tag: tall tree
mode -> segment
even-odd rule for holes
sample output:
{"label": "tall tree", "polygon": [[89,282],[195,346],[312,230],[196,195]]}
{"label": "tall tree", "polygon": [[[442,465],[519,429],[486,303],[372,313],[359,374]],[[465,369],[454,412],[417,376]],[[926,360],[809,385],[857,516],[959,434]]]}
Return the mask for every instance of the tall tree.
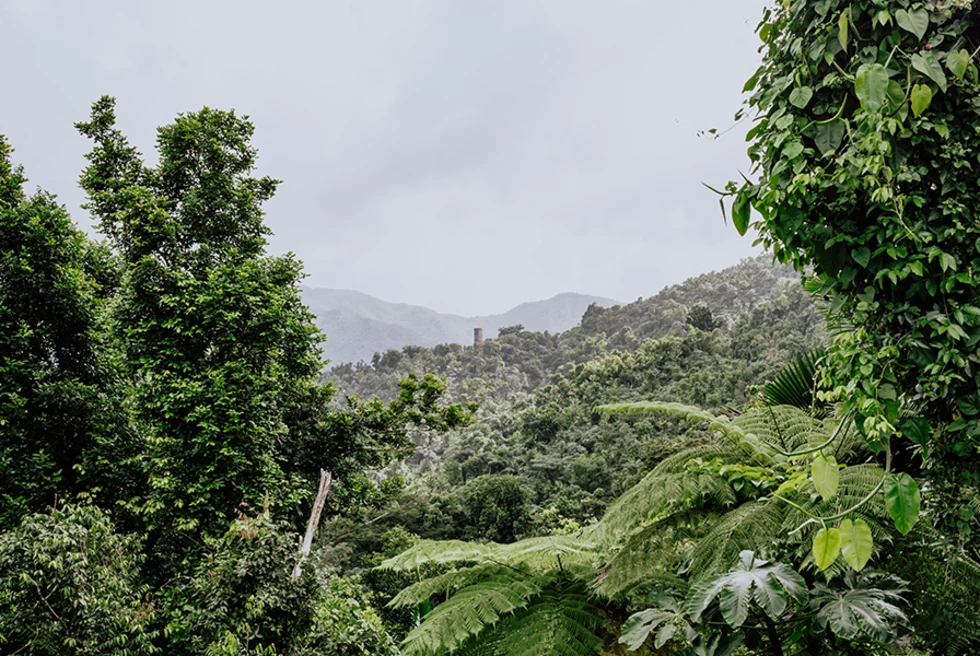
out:
{"label": "tall tree", "polygon": [[332,387],[317,383],[321,368],[318,345],[321,336],[300,297],[301,264],[291,255],[268,257],[262,204],[273,196],[279,181],[253,175],[257,152],[249,143],[254,129],[247,117],[207,108],[181,116],[157,131],[158,164],[150,168],[115,126],[114,99],[105,96],[94,104],[90,120],[76,127],[95,144],[80,182],[90,198],[87,206],[125,263],[125,274],[114,308],[113,332],[125,354],[125,372],[132,383],[137,419],[148,443],[144,459],[150,492],[139,506],[156,542],[155,549],[172,565],[201,552],[203,539],[221,537],[240,506],[265,507],[297,519],[301,503],[311,495],[321,470],[330,470],[341,483],[359,478],[364,467],[380,465],[411,448],[405,427],[412,423],[442,428],[466,420],[467,412],[458,406],[439,407],[442,385],[434,378],[404,380],[400,397],[390,405],[349,399],[343,409],[331,409]]}
{"label": "tall tree", "polygon": [[0,136],[0,527],[16,523],[26,511],[39,510],[55,502],[56,496],[100,489],[107,503],[125,492],[134,481],[122,479],[123,464],[135,447],[125,423],[102,336],[100,310],[102,293],[96,277],[108,280],[112,275],[96,247],[73,225],[64,208],[49,194],[39,191],[29,198],[21,188],[26,181],[22,169],[11,163],[12,147]]}

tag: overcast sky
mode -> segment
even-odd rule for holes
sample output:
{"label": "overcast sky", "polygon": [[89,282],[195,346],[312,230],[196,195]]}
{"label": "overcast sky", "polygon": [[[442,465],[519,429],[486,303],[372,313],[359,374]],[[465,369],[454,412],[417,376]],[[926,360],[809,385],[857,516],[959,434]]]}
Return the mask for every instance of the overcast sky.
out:
{"label": "overcast sky", "polygon": [[504,311],[513,305],[570,290],[630,301],[696,274],[732,264],[758,251],[721,220],[717,198],[700,184],[722,185],[748,166],[741,124],[718,141],[696,136],[699,129],[731,127],[743,84],[759,63],[755,30],[765,0],[450,0],[110,1],[0,0],[0,61],[5,62],[0,101],[0,129],[12,142],[31,182],[58,194],[80,225],[89,226],[77,180],[88,144],[71,125],[87,117],[90,103],[105,93],[116,96],[120,125],[138,147],[151,156],[156,127],[204,105],[246,113],[255,123],[261,173],[285,180],[276,198],[267,205],[273,252],[293,251],[305,262],[309,285],[359,290],[382,298],[467,315]]}

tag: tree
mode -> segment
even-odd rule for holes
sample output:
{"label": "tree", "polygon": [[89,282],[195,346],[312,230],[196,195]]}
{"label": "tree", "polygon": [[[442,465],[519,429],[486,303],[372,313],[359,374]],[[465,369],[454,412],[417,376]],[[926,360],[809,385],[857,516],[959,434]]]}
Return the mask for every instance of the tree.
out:
{"label": "tree", "polygon": [[969,0],[938,3],[901,0],[823,0],[819,2],[786,2],[766,11],[758,32],[763,41],[763,65],[747,82],[748,108],[759,120],[749,134],[754,180],[731,186],[733,223],[743,235],[751,222],[776,258],[802,269],[813,267],[813,290],[830,300],[830,323],[838,328],[828,370],[835,384],[831,394],[855,414],[859,428],[878,449],[895,433],[922,452],[938,498],[933,513],[966,538],[975,520],[980,469],[980,390],[976,373],[980,364],[980,299],[975,272],[980,265],[980,228],[972,218],[978,197],[973,154],[980,150],[980,121],[976,113],[980,84],[975,58],[980,41],[980,17]]}
{"label": "tree", "polygon": [[528,493],[517,477],[506,475],[491,475],[478,476],[463,486],[458,492],[460,509],[460,524],[465,527],[464,531],[471,539],[484,539],[499,542],[512,542],[527,529],[530,523]]}
{"label": "tree", "polygon": [[719,321],[717,321],[713,318],[711,310],[705,305],[700,303],[691,307],[686,318],[686,323],[691,326],[705,332],[709,332],[724,325]]}
{"label": "tree", "polygon": [[157,560],[170,569],[186,570],[210,538],[220,538],[241,505],[264,507],[300,523],[301,503],[310,498],[322,470],[329,470],[337,481],[335,494],[350,501],[353,490],[364,489],[363,468],[381,466],[412,449],[406,427],[414,424],[443,430],[468,420],[466,408],[438,404],[445,387],[435,377],[410,378],[402,382],[399,397],[389,404],[349,397],[339,410],[330,406],[334,388],[318,383],[322,363],[317,345],[322,338],[300,296],[301,264],[291,255],[268,257],[262,204],[273,196],[279,181],[252,176],[258,153],[249,143],[254,129],[247,117],[207,108],[181,116],[157,132],[158,164],[149,168],[115,125],[114,99],[105,96],[93,105],[90,120],[76,127],[95,143],[80,181],[88,196],[88,207],[126,267],[117,299],[113,302],[112,334],[124,355],[123,372],[130,382],[137,424],[146,437],[145,469],[149,492],[136,508],[150,529]]}
{"label": "tree", "polygon": [[155,653],[150,626],[154,608],[143,597],[146,590],[138,580],[143,558],[138,537],[118,535],[109,516],[95,506],[67,505],[51,512],[30,515],[17,527],[0,534],[0,641],[6,653],[27,653],[48,656],[141,656]]}
{"label": "tree", "polygon": [[104,292],[97,279],[111,280],[111,264],[102,259],[100,251],[77,229],[52,195],[40,191],[28,198],[21,189],[26,180],[20,167],[11,165],[9,144],[0,136],[0,492],[0,526],[14,526],[25,513],[40,510],[56,502],[56,497],[89,491],[109,505],[136,488],[126,463],[139,447],[123,419],[120,391],[102,334],[101,299]]}

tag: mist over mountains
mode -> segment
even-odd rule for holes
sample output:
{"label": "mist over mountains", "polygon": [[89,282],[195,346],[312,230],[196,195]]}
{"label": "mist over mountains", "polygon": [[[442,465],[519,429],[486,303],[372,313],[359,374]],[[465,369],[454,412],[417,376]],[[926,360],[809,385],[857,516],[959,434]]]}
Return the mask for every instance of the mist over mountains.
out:
{"label": "mist over mountains", "polygon": [[409,345],[429,347],[444,343],[470,344],[473,340],[473,328],[482,327],[486,338],[495,337],[500,327],[522,324],[527,330],[541,332],[560,332],[576,326],[587,308],[594,303],[601,307],[612,307],[620,303],[611,299],[576,293],[562,293],[548,299],[521,304],[504,313],[470,317],[442,313],[422,306],[388,302],[358,291],[302,287],[303,299],[317,318],[317,324],[325,333],[324,356],[334,364],[364,360],[369,361],[376,352],[402,348]]}

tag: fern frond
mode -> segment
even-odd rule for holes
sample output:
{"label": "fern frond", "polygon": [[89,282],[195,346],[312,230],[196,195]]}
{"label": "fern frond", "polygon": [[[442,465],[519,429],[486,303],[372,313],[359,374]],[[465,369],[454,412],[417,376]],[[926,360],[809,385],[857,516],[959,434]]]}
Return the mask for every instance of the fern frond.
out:
{"label": "fern frond", "polygon": [[690,507],[709,500],[721,508],[736,502],[735,492],[724,478],[706,472],[696,473],[689,470],[688,462],[700,460],[705,462],[717,459],[726,463],[764,466],[773,463],[772,459],[751,443],[742,441],[735,443],[720,442],[692,447],[667,457],[642,479],[610,505],[601,521],[592,527],[592,536],[606,544],[615,543],[643,524],[673,510],[679,504]]}
{"label": "fern frond", "polygon": [[493,543],[484,544],[453,540],[438,541],[432,540],[422,540],[403,552],[382,562],[377,569],[401,571],[413,571],[425,564],[436,563],[482,562],[493,552],[494,548],[500,546]]}
{"label": "fern frond", "polygon": [[628,414],[655,414],[678,419],[706,422],[708,430],[717,431],[727,435],[736,442],[745,438],[726,416],[716,416],[706,411],[696,407],[672,402],[665,402],[643,401],[645,402],[620,403],[597,406],[595,412],[608,415]]}
{"label": "fern frond", "polygon": [[741,551],[748,550],[760,554],[767,554],[777,542],[785,536],[783,528],[787,506],[770,501],[754,501],[743,504],[722,516],[696,544],[691,553],[691,559],[688,571],[692,581],[700,581],[728,570]]}
{"label": "fern frond", "polygon": [[716,513],[682,508],[673,514],[662,517],[634,532],[610,560],[593,583],[593,588],[597,594],[612,599],[634,596],[640,589],[653,583],[664,583],[665,577],[675,584],[677,578],[666,573],[673,572],[693,545],[720,516]]}
{"label": "fern frond", "polygon": [[560,581],[547,588],[526,607],[501,627],[501,635],[494,643],[494,653],[498,656],[592,656],[598,652],[603,642],[597,635],[603,620],[602,610],[596,606],[583,584]]}
{"label": "fern frond", "polygon": [[424,579],[403,589],[387,603],[389,607],[398,608],[415,606],[433,597],[440,596],[446,596],[461,588],[474,583],[482,579],[500,576],[513,576],[513,571],[503,566],[491,563],[486,563],[460,569],[454,569],[439,575]]}
{"label": "fern frond", "polygon": [[753,435],[764,445],[773,446],[784,452],[792,452],[821,444],[827,441],[830,435],[824,422],[812,417],[804,411],[791,406],[782,405],[760,408],[753,408],[731,422],[746,434]]}
{"label": "fern frond", "polygon": [[471,638],[480,634],[486,627],[494,625],[504,617],[527,605],[531,599],[542,592],[540,582],[531,577],[497,576],[464,588],[426,615],[423,622],[410,631],[402,643],[404,656],[428,656],[434,653],[451,652]]}
{"label": "fern frond", "polygon": [[591,571],[599,555],[596,542],[585,537],[573,535],[561,535],[530,538],[509,544],[496,546],[490,557],[493,561],[502,563],[538,574],[550,573],[563,569],[569,571],[584,569]]}

